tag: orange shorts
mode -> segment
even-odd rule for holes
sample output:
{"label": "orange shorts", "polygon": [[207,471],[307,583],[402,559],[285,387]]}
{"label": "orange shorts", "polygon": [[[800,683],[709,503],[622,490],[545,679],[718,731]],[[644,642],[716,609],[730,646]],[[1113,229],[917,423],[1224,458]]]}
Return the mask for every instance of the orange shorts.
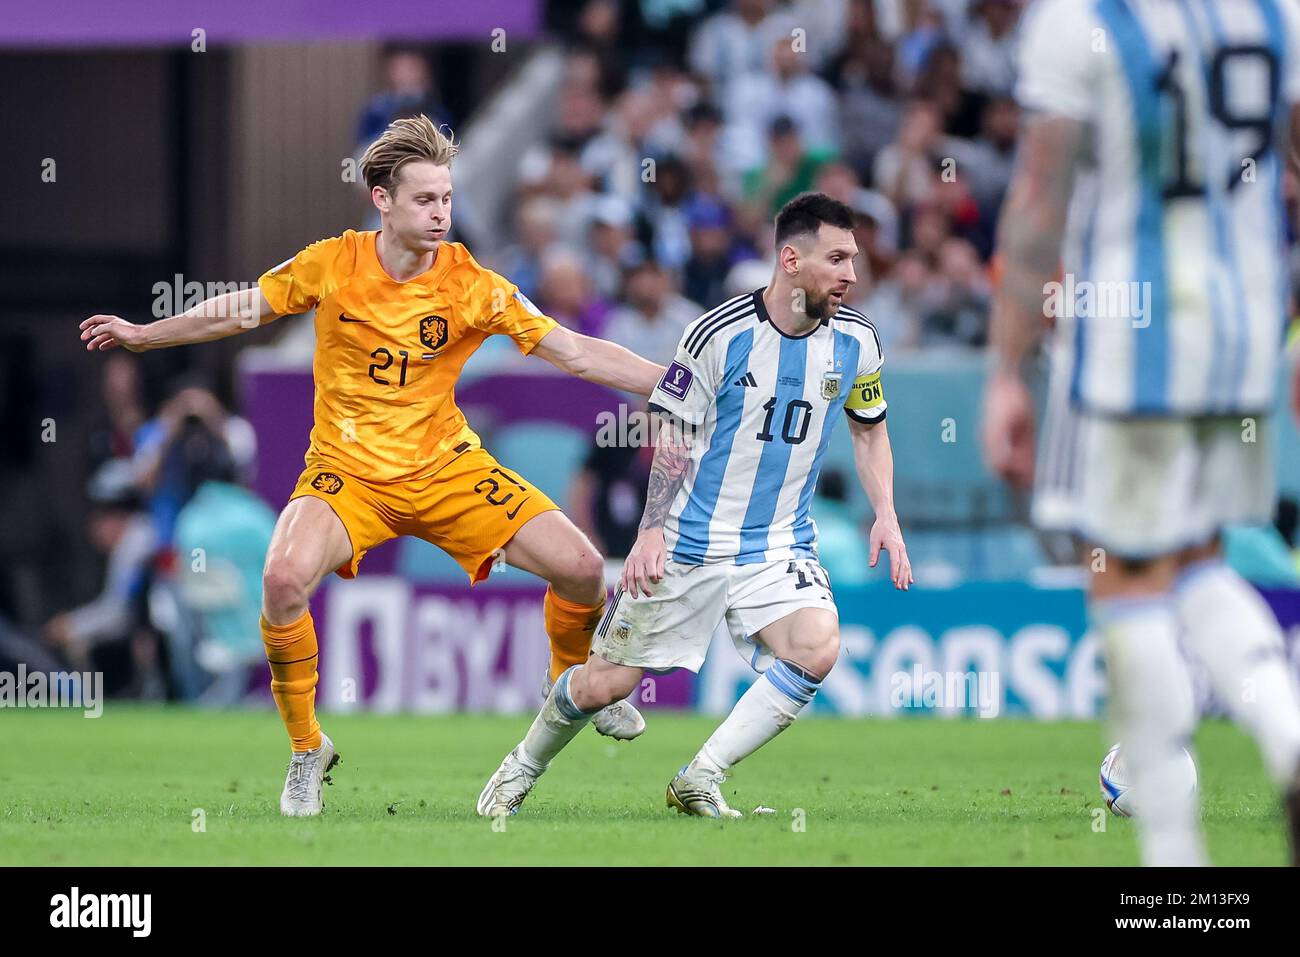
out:
{"label": "orange shorts", "polygon": [[327,462],[309,462],[289,500],[304,496],[317,497],[328,504],[344,524],[353,549],[352,560],[335,571],[343,578],[354,578],[364,553],[382,543],[405,534],[433,543],[452,557],[469,574],[472,585],[487,578],[495,556],[533,516],[559,508],[542,492],[500,466],[491,454],[479,447],[461,453],[431,477],[412,482],[373,483],[341,471]]}

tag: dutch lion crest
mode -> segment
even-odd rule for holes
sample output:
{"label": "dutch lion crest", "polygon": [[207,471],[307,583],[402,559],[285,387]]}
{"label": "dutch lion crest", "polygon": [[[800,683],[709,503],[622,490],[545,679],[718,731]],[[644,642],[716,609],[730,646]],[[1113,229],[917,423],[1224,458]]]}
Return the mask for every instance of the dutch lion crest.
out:
{"label": "dutch lion crest", "polygon": [[431,351],[436,351],[447,343],[448,335],[448,324],[445,318],[438,316],[431,316],[420,319],[420,342]]}
{"label": "dutch lion crest", "polygon": [[339,475],[329,472],[321,472],[313,479],[311,484],[313,488],[323,493],[332,495],[337,493],[343,486],[343,480]]}

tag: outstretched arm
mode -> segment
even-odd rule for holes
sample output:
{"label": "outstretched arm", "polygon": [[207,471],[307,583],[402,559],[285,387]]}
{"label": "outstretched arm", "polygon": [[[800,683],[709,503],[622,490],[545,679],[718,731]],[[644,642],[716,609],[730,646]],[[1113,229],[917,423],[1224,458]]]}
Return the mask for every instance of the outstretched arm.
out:
{"label": "outstretched arm", "polygon": [[664,526],[672,504],[685,481],[691,450],[690,428],[671,417],[661,416],[648,486],[646,504],[637,539],[625,562],[619,584],[634,597],[638,597],[638,589],[647,596],[651,594],[650,584],[663,580],[666,559]]}
{"label": "outstretched arm", "polygon": [[583,335],[558,326],[544,336],[531,353],[544,359],[563,371],[591,382],[648,397],[665,371],[664,367],[642,358],[624,347],[608,341]]}
{"label": "outstretched arm", "polygon": [[81,337],[88,351],[104,351],[119,345],[133,352],[215,340],[227,337],[264,324],[277,316],[259,287],[229,292],[206,300],[183,313],[142,325],[138,325],[113,315],[94,315],[80,323]]}
{"label": "outstretched arm", "polygon": [[856,472],[876,515],[870,535],[870,567],[876,567],[881,549],[889,553],[891,580],[898,589],[907,590],[913,581],[912,571],[895,510],[893,495],[893,465],[892,450],[885,422],[864,423],[850,417],[848,421],[853,448]]}

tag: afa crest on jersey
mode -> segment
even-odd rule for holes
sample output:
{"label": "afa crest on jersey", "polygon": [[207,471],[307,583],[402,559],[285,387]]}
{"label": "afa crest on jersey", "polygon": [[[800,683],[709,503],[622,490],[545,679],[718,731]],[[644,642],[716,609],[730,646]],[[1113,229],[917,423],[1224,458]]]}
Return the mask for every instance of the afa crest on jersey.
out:
{"label": "afa crest on jersey", "polygon": [[837,398],[840,394],[842,378],[842,373],[836,372],[834,373],[825,373],[822,378],[821,385],[821,397],[825,400],[831,400]]}
{"label": "afa crest on jersey", "polygon": [[420,320],[420,341],[428,349],[435,351],[445,345],[448,339],[448,324],[445,318],[438,316],[428,316]]}

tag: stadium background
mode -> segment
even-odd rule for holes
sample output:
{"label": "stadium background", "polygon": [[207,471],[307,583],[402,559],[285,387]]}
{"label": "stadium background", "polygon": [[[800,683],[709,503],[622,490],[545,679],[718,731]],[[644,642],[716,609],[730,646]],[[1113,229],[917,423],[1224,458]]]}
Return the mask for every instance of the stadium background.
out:
{"label": "stadium background", "polygon": [[[728,295],[762,285],[770,273],[772,212],[802,188],[829,191],[858,211],[859,281],[849,301],[875,320],[884,344],[897,503],[919,587],[899,596],[865,565],[869,509],[854,477],[845,429],[838,432],[814,509],[843,620],[844,654],[816,710],[881,717],[930,708],[921,696],[925,673],[997,675],[993,712],[1049,718],[1097,716],[1105,687],[1068,550],[1029,531],[1024,500],[1005,491],[980,464],[978,431],[994,225],[1012,162],[1019,115],[1011,98],[1019,4],[1005,0],[722,0],[397,2],[362,14],[335,0],[299,7],[239,2],[116,8],[71,0],[16,12],[0,25],[0,117],[8,138],[0,163],[0,387],[7,425],[0,477],[0,668],[103,670],[113,698],[271,707],[256,620],[261,562],[271,525],[299,470],[310,426],[312,324],[297,316],[222,342],[137,356],[84,354],[75,324],[95,311],[146,321],[190,305],[222,283],[247,282],[317,238],[376,224],[354,161],[387,120],[419,109],[454,128],[465,147],[456,162],[454,236],[561,322],[666,362],[683,324]],[[312,604],[322,642],[321,706],[331,710],[524,712],[535,706],[546,655],[537,583],[507,569],[471,592],[455,565],[426,543],[404,539],[369,554],[355,583],[329,578]],[[639,517],[648,457],[596,445],[600,415],[636,412],[634,400],[567,379],[492,342],[470,362],[457,397],[488,449],[552,495],[616,561]],[[1295,499],[1300,496],[1300,440],[1281,403],[1274,419],[1283,499],[1276,528],[1234,530],[1230,558],[1262,587],[1290,630],[1293,656],[1300,658]],[[727,643],[700,676],[666,675],[642,694],[643,705],[725,711],[753,675]]]}

